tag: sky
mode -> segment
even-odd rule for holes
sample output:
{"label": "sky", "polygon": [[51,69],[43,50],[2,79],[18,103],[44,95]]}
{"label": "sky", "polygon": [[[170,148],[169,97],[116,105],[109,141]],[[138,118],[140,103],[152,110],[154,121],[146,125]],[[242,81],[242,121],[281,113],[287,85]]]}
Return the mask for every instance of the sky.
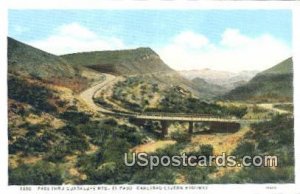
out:
{"label": "sky", "polygon": [[291,56],[292,50],[292,13],[288,10],[9,10],[9,17],[8,36],[46,51],[57,55],[77,52],[101,50],[111,50],[128,49],[140,47],[151,47],[171,67],[177,70],[189,70],[206,68],[236,72],[247,70],[264,70]]}

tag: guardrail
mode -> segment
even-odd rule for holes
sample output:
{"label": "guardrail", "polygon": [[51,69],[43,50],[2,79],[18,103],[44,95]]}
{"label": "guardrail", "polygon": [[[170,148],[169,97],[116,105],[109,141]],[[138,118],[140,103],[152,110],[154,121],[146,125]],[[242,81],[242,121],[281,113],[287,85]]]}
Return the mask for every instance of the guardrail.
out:
{"label": "guardrail", "polygon": [[166,117],[180,117],[197,118],[226,118],[231,119],[234,117],[224,117],[207,114],[203,114],[185,113],[174,113],[158,112],[142,112],[140,113],[136,113],[135,115],[141,116],[141,115],[145,116],[149,116]]}
{"label": "guardrail", "polygon": [[196,114],[178,113],[170,113],[152,112],[138,112],[140,113],[134,112],[116,111],[118,112],[113,111],[115,112],[105,112],[108,114],[122,116],[137,118],[142,117],[146,118],[149,117],[160,117],[158,118],[172,117],[176,118],[180,117],[185,119],[192,118],[190,119],[205,118],[209,119],[230,120],[238,120],[238,118],[234,117],[225,117],[217,116],[206,114]]}

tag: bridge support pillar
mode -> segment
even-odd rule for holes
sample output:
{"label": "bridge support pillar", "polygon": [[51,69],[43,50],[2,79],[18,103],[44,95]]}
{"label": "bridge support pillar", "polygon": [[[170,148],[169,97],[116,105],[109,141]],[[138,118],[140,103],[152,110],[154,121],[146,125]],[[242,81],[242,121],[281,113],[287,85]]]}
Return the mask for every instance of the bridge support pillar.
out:
{"label": "bridge support pillar", "polygon": [[161,127],[162,132],[162,136],[165,137],[168,133],[169,122],[167,121],[161,121],[161,125],[162,129]]}
{"label": "bridge support pillar", "polygon": [[191,122],[189,122],[188,133],[192,134],[193,132],[193,122],[189,121]]}

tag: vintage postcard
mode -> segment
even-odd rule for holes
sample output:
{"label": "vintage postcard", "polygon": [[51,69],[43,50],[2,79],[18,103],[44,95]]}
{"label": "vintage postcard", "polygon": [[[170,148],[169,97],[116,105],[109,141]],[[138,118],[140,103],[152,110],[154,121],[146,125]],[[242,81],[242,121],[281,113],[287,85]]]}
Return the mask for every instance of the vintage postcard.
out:
{"label": "vintage postcard", "polygon": [[87,192],[138,192],[143,190],[162,191],[188,191],[205,192],[220,191],[224,188],[247,186],[253,190],[256,186],[266,193],[282,192],[296,193],[296,178],[295,132],[294,121],[295,59],[293,30],[293,9],[286,7],[280,9],[102,9],[8,9],[6,43],[7,63],[7,140],[8,160],[6,168],[8,172],[7,187],[20,192],[68,191]]}

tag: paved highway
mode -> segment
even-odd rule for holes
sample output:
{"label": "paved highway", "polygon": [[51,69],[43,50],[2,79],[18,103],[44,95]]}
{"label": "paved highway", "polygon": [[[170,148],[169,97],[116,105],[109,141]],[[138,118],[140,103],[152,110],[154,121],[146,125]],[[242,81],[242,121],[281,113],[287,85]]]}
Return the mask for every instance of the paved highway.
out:
{"label": "paved highway", "polygon": [[93,99],[95,94],[106,88],[108,86],[116,81],[117,77],[113,75],[109,74],[105,74],[105,80],[89,88],[81,93],[80,96],[86,103],[89,107],[95,111],[98,111],[105,114],[125,117],[146,120],[150,120],[181,121],[204,122],[202,121],[210,122],[208,121],[215,122],[229,122],[233,123],[233,122],[237,123],[244,122],[257,122],[269,120],[270,119],[240,119],[233,117],[218,117],[211,115],[188,114],[176,113],[134,113],[130,111],[126,112],[122,111],[113,111],[100,106],[96,104]]}

